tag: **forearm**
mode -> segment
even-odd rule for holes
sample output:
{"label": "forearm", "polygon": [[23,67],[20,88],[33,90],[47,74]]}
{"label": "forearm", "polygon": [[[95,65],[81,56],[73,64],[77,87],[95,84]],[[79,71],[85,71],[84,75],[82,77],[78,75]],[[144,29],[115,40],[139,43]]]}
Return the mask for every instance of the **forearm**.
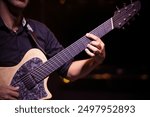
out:
{"label": "forearm", "polygon": [[105,45],[101,40],[101,39],[96,36],[92,34],[89,34],[89,32],[86,36],[91,39],[93,39],[93,41],[92,41],[88,44],[87,45],[87,49],[86,47],[85,51],[91,58],[89,59],[81,60],[73,62],[69,68],[67,76],[72,81],[76,80],[80,78],[84,78],[97,66],[102,63],[105,58]]}
{"label": "forearm", "polygon": [[96,69],[94,68],[100,64],[100,62],[96,62],[94,59],[90,58],[90,59],[81,60],[73,62],[70,67],[68,71],[67,77],[72,81],[82,78],[86,77],[93,69]]}

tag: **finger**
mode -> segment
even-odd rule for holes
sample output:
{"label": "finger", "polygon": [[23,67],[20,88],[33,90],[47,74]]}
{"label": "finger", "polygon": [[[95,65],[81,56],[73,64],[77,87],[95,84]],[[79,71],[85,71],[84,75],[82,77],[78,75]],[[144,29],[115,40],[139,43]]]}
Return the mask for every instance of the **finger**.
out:
{"label": "finger", "polygon": [[[104,44],[102,40],[100,38],[93,34],[88,33],[85,35],[89,38],[95,40],[91,42],[91,43],[95,45],[95,44],[98,45],[104,46]],[[95,41],[96,41],[96,42],[95,43]]]}
{"label": "finger", "polygon": [[19,89],[18,85],[17,87],[9,86],[8,85],[8,89],[15,91],[18,91]]}
{"label": "finger", "polygon": [[87,37],[96,41],[99,40],[102,42],[100,38],[97,36],[93,34],[89,33],[86,34]]}
{"label": "finger", "polygon": [[17,99],[19,95],[20,94],[13,93],[9,90],[8,89],[5,93],[1,93],[4,95],[1,95],[0,99],[10,100],[11,99]]}
{"label": "finger", "polygon": [[85,51],[88,55],[92,57],[96,55],[90,51],[90,50],[86,48]]}
{"label": "finger", "polygon": [[10,91],[9,94],[11,97],[18,98],[19,96],[19,92],[15,91]]}
{"label": "finger", "polygon": [[95,47],[100,50],[102,49],[102,44],[101,46],[100,42],[95,41],[91,41],[90,44],[91,45]]}
{"label": "finger", "polygon": [[11,100],[16,100],[18,99],[14,97],[10,97]]}
{"label": "finger", "polygon": [[87,47],[89,49],[92,51],[94,52],[92,53],[99,52],[101,51],[96,47],[90,44],[88,44]]}
{"label": "finger", "polygon": [[10,87],[8,87],[9,89],[9,95],[16,98],[19,97],[19,93],[18,90],[19,92],[19,87],[8,86]]}
{"label": "finger", "polygon": [[9,95],[6,97],[5,98],[5,99],[10,100],[17,100],[17,98]]}
{"label": "finger", "polygon": [[99,41],[91,41],[90,44],[98,48],[98,49],[102,49],[104,47],[104,43]]}

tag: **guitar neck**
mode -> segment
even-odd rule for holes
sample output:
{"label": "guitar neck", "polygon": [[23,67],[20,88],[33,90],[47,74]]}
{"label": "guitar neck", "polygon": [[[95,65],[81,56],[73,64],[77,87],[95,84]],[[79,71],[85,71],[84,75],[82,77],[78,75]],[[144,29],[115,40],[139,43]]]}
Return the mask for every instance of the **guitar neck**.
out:
{"label": "guitar neck", "polygon": [[[78,40],[72,44],[55,55],[43,64],[37,68],[35,68],[32,72],[31,70],[31,74],[34,78],[35,76],[36,82],[41,82],[39,81],[43,80],[53,72],[56,70],[68,61],[70,60],[84,50],[87,46],[87,44],[91,42],[91,40],[85,36],[82,37]],[[114,29],[113,27],[112,18],[109,19],[90,32],[90,33],[94,34],[99,37],[101,38],[102,37],[109,32]]]}

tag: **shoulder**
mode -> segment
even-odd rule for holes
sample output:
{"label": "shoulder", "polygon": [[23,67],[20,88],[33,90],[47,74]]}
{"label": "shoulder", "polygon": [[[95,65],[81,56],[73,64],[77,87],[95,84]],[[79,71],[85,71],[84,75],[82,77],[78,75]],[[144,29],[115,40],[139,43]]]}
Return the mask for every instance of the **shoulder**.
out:
{"label": "shoulder", "polygon": [[31,19],[27,19],[28,24],[29,24],[34,31],[36,34],[37,32],[37,35],[47,36],[48,35],[53,35],[53,32],[49,29],[50,28],[45,25],[47,24],[44,24],[44,23],[37,20]]}
{"label": "shoulder", "polygon": [[46,30],[49,30],[47,26],[43,23],[39,21],[32,19],[27,19],[28,24],[35,30],[44,30],[42,31]]}

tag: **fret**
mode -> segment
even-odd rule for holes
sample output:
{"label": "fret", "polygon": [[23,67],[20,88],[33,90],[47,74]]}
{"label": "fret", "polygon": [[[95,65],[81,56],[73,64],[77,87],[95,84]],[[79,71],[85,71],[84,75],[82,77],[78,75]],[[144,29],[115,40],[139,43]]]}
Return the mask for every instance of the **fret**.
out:
{"label": "fret", "polygon": [[90,32],[92,33],[98,36],[98,37],[102,37],[113,29],[112,28],[111,24],[112,26],[111,22],[111,18],[109,19],[99,26],[92,31]]}

